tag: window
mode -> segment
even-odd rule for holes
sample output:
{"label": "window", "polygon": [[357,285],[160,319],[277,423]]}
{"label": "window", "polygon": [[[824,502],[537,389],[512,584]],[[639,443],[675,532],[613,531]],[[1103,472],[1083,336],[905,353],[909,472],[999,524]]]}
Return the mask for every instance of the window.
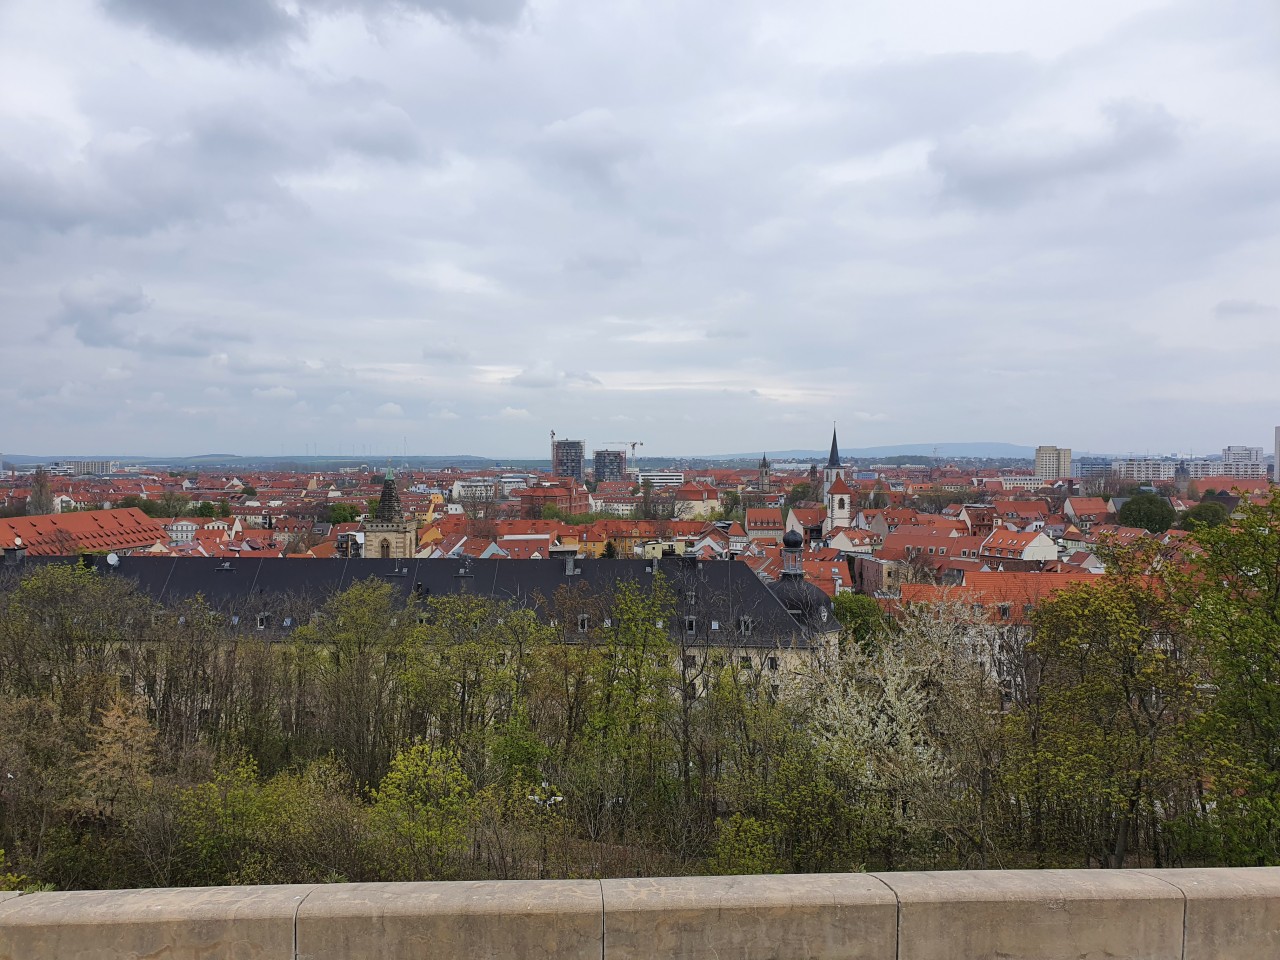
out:
{"label": "window", "polygon": [[428,614],[420,612],[417,616],[417,622],[419,626],[425,626],[428,622]]}
{"label": "window", "polygon": [[697,599],[696,591],[690,589],[686,594],[686,602],[690,605],[696,605]]}
{"label": "window", "polygon": [[389,540],[384,538],[380,544],[380,555],[382,559],[391,559],[391,545]]}
{"label": "window", "polygon": [[257,630],[264,630],[267,628],[269,621],[269,615],[263,614],[257,615],[256,626]]}
{"label": "window", "polygon": [[779,661],[777,655],[770,655],[767,660],[768,669],[772,672],[777,672],[779,665]]}
{"label": "window", "polygon": [[739,633],[745,636],[750,636],[752,628],[752,618],[748,616],[741,616],[739,622]]}
{"label": "window", "polygon": [[720,623],[716,620],[712,620],[710,625],[711,631],[718,631],[720,628]]}
{"label": "window", "polygon": [[287,629],[292,627],[294,623],[293,617],[285,617],[282,622],[282,627]]}
{"label": "window", "polygon": [[238,625],[240,621],[240,615],[232,615],[230,619],[231,624],[234,626]]}
{"label": "window", "polygon": [[578,615],[578,620],[577,624],[579,633],[584,633],[588,632],[589,626],[589,615],[583,613]]}
{"label": "window", "polygon": [[664,620],[660,619],[655,621],[655,625],[658,629],[662,629],[664,626]]}
{"label": "window", "polygon": [[752,662],[750,656],[744,655],[739,658],[739,667],[742,669],[750,669],[752,666]]}
{"label": "window", "polygon": [[685,634],[692,635],[696,632],[697,622],[697,618],[689,616],[684,618],[684,624]]}
{"label": "window", "polygon": [[1002,620],[1008,620],[1010,617],[1010,604],[1000,604],[998,607],[999,618]]}
{"label": "window", "polygon": [[611,628],[612,624],[611,618],[605,618],[603,622],[603,628]]}

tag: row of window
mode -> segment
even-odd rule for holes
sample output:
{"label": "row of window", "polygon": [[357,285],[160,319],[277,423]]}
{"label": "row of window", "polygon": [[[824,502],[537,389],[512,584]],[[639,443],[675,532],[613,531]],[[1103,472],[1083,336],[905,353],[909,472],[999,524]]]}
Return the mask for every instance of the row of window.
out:
{"label": "row of window", "polygon": [[[750,616],[741,616],[738,622],[738,633],[743,636],[750,636],[754,621]],[[687,635],[692,636],[696,634],[699,622],[697,617],[687,615],[684,619],[684,630]],[[587,633],[591,627],[590,615],[579,613],[577,625],[579,633]],[[710,630],[714,632],[720,631],[721,627],[720,621],[712,619],[710,623]],[[603,620],[602,626],[607,629],[613,625],[611,619],[607,618]],[[664,627],[664,621],[658,619],[655,623],[656,627],[660,629]]]}

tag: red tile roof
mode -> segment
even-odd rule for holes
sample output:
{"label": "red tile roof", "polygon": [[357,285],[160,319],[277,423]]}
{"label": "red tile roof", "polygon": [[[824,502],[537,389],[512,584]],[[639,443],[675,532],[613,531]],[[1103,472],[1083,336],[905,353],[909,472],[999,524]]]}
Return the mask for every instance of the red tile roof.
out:
{"label": "red tile roof", "polygon": [[63,556],[89,552],[105,552],[137,549],[168,541],[168,535],[161,521],[149,517],[137,508],[127,508],[0,519],[0,547],[12,547],[19,537],[31,556]]}

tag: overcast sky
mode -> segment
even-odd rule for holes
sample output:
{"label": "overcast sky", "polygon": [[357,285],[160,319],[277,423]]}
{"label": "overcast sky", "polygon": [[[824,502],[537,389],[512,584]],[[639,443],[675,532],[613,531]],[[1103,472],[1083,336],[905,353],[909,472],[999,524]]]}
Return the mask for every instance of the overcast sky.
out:
{"label": "overcast sky", "polygon": [[216,0],[0,0],[0,317],[3,321],[0,450],[23,453],[264,454],[347,451],[545,457],[548,430],[593,444],[637,438],[651,455],[823,446],[836,419],[844,446],[985,439],[1110,451],[1215,451],[1228,442],[1267,445],[1280,415],[1280,13],[1275,1],[793,0]]}

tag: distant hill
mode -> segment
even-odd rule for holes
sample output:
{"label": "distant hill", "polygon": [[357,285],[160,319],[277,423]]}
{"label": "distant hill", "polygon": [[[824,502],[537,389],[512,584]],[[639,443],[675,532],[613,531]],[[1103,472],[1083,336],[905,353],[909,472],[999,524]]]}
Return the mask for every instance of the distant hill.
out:
{"label": "distant hill", "polygon": [[[941,458],[1033,459],[1034,447],[998,442],[969,442],[965,443],[905,444],[840,449],[842,457],[864,459],[897,456],[918,456],[927,459],[935,455]],[[789,450],[767,451],[770,460],[826,460],[830,450]],[[710,456],[706,459],[729,460],[758,459],[762,452]]]}

